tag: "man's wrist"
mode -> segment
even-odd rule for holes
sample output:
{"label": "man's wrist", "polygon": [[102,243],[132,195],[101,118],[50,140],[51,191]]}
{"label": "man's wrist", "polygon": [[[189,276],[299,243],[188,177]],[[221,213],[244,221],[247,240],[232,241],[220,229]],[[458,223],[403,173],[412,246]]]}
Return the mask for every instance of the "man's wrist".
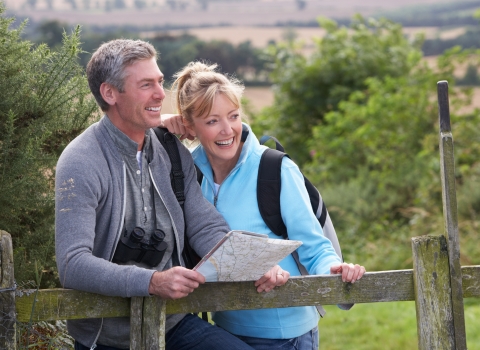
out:
{"label": "man's wrist", "polygon": [[150,281],[148,289],[148,293],[151,295],[154,295],[154,289],[155,291],[154,284],[153,280],[155,275],[156,274],[160,273],[159,271],[155,271],[152,275]]}

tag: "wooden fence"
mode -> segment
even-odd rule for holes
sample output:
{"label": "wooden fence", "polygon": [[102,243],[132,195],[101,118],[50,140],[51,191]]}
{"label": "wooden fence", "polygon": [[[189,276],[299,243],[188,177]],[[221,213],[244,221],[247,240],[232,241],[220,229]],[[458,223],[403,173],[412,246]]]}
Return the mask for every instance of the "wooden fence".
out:
{"label": "wooden fence", "polygon": [[26,322],[109,317],[131,317],[131,350],[165,349],[164,332],[166,314],[191,312],[267,308],[314,305],[332,305],[344,303],[371,303],[415,300],[417,317],[418,345],[420,350],[445,349],[466,349],[466,340],[463,298],[480,297],[480,266],[460,267],[460,256],[454,171],[453,144],[450,123],[447,81],[437,83],[440,125],[440,150],[445,228],[445,235],[412,237],[413,269],[366,273],[362,279],[354,284],[343,283],[340,276],[318,276],[292,277],[284,286],[276,288],[270,293],[257,293],[252,282],[228,282],[206,283],[185,298],[172,301],[164,301],[157,297],[138,297],[128,298],[112,297],[66,289],[36,290],[16,290],[14,281],[12,244],[10,234],[0,230],[0,314],[4,317],[0,322],[0,349],[15,350],[15,321]]}

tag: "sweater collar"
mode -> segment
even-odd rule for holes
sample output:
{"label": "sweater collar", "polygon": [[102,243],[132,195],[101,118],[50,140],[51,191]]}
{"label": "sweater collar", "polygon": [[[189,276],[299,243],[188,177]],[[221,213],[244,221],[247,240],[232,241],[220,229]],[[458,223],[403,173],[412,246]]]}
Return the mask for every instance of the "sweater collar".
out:
{"label": "sweater collar", "polygon": [[[106,127],[109,134],[120,152],[125,156],[132,157],[136,157],[137,152],[138,148],[138,143],[132,140],[115,126],[106,115],[102,118],[104,124]],[[144,146],[142,151],[147,152],[149,148],[150,142],[150,135],[146,131],[145,136]]]}

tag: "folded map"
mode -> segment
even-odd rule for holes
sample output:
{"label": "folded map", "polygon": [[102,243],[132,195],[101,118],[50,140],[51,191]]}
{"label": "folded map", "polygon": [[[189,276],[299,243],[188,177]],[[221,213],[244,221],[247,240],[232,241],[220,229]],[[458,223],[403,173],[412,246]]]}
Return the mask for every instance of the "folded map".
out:
{"label": "folded map", "polygon": [[193,269],[205,276],[207,282],[226,281],[256,281],[275,265],[298,248],[303,243],[300,241],[268,238],[266,235],[245,231],[234,230],[229,232],[221,241],[217,243],[214,247]]}

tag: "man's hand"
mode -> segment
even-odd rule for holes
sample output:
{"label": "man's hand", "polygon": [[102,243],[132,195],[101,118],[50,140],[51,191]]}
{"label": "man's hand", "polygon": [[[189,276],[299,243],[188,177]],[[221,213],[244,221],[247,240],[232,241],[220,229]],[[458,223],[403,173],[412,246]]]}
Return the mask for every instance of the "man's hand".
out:
{"label": "man's hand", "polygon": [[269,292],[275,288],[273,287],[284,285],[288,281],[290,274],[288,271],[284,270],[278,265],[276,265],[266,273],[258,280],[255,283],[255,288],[256,286],[259,293],[264,291]]}
{"label": "man's hand", "polygon": [[334,265],[330,267],[330,274],[341,274],[343,282],[349,282],[353,283],[361,278],[364,274],[366,270],[363,266],[356,264],[346,263],[342,263],[338,265]]}
{"label": "man's hand", "polygon": [[172,134],[180,135],[180,140],[188,139],[193,141],[196,137],[190,133],[183,123],[183,119],[181,115],[177,114],[161,114],[161,127],[167,128],[169,132],[174,133]]}
{"label": "man's hand", "polygon": [[184,268],[184,267],[177,266],[161,272],[156,271],[152,276],[148,290],[150,294],[159,296],[163,299],[178,299],[186,296],[189,294],[201,284],[205,283],[205,279],[203,275],[195,271]]}

